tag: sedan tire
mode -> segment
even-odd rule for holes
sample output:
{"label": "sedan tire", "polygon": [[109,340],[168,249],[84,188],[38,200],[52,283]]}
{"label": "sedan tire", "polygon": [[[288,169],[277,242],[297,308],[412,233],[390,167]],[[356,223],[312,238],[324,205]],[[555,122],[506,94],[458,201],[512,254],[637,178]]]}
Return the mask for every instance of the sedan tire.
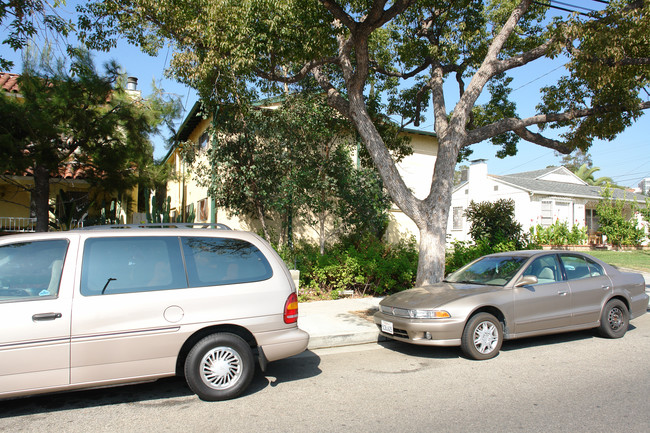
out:
{"label": "sedan tire", "polygon": [[478,360],[485,360],[495,357],[498,353],[501,347],[503,340],[503,333],[502,326],[498,319],[489,313],[478,313],[470,318],[465,327],[461,340],[461,350],[468,358]]}
{"label": "sedan tire", "polygon": [[241,337],[228,333],[216,333],[203,338],[192,348],[186,359],[184,368],[186,380],[190,389],[198,395],[202,400],[211,401],[227,400],[239,396],[248,386],[253,378],[254,370],[254,363],[251,348]]}
{"label": "sedan tire", "polygon": [[629,326],[629,312],[625,304],[620,299],[612,299],[606,303],[601,315],[600,324],[598,331],[601,336],[607,338],[620,338],[624,336]]}

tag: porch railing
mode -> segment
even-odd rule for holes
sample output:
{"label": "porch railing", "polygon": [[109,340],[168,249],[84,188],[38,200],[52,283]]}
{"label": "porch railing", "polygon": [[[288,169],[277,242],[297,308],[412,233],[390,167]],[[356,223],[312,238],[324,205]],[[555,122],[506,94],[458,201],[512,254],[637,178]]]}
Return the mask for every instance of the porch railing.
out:
{"label": "porch railing", "polygon": [[36,218],[9,217],[0,217],[0,232],[34,232],[36,224]]}

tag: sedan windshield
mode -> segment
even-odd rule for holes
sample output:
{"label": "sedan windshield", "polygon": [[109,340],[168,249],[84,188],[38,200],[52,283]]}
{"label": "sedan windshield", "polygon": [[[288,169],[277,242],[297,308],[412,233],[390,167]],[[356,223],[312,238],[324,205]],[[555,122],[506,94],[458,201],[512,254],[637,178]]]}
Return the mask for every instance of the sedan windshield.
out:
{"label": "sedan windshield", "polygon": [[494,256],[490,257],[484,257],[463,267],[451,274],[444,280],[445,282],[488,285],[502,286],[508,283],[519,270],[523,264],[527,261],[528,257],[510,256]]}

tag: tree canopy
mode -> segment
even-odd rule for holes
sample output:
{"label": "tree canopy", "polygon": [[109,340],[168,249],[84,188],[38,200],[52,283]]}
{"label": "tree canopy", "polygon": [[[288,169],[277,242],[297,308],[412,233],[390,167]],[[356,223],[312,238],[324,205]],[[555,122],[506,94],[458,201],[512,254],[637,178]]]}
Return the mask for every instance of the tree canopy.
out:
{"label": "tree canopy", "polygon": [[[59,15],[56,8],[60,5],[65,4],[65,0],[56,0],[50,2],[43,0],[14,0],[0,2],[0,25],[9,29],[6,39],[1,42],[16,51],[25,48],[34,37],[40,32],[46,37],[50,34],[57,36],[66,36],[73,28],[72,23]],[[14,63],[0,55],[0,69],[10,69]]]}
{"label": "tree canopy", "polygon": [[[76,50],[70,64],[49,57],[46,49],[43,57],[27,56],[24,61],[24,70],[19,78],[20,98],[4,95],[0,95],[0,110],[4,120],[0,128],[0,169],[5,180],[27,189],[32,193],[32,211],[37,219],[36,231],[47,231],[49,220],[49,186],[51,177],[59,177],[66,168],[73,172],[81,172],[86,180],[105,191],[120,193],[150,178],[148,174],[153,162],[153,147],[148,137],[162,125],[165,118],[177,115],[179,101],[167,100],[159,94],[146,99],[135,98],[124,90],[125,80],[120,76],[118,64],[108,63],[102,76],[97,72],[88,51]],[[30,172],[35,179],[32,186],[12,182],[12,175],[23,175]]]}
{"label": "tree canopy", "polygon": [[[357,146],[356,135],[348,123],[327,106],[322,95],[305,93],[282,96],[278,106],[270,108],[263,100],[256,106],[221,106],[214,116],[211,129],[212,141],[206,164],[195,163],[195,176],[206,186],[218,205],[233,214],[251,217],[261,222],[264,237],[280,247],[291,243],[294,229],[294,218],[315,232],[320,241],[321,255],[327,241],[353,230],[358,233],[383,232],[387,224],[386,212],[390,204],[385,195],[375,171],[364,167],[355,168],[352,158]],[[271,228],[267,221],[275,221]]]}
{"label": "tree canopy", "polygon": [[[199,90],[204,100],[219,103],[255,97],[257,91],[272,92],[282,84],[293,85],[312,78],[327,96],[329,104],[354,125],[373,160],[393,201],[420,229],[420,251],[417,283],[424,284],[439,281],[443,275],[446,230],[456,161],[471,152],[471,146],[486,140],[497,146],[497,157],[516,154],[518,141],[525,140],[566,154],[577,148],[587,150],[595,138],[611,140],[650,107],[650,101],[641,97],[650,80],[650,3],[612,0],[602,10],[584,15],[555,16],[546,4],[529,0],[390,0],[225,0],[217,1],[189,0],[181,3],[170,0],[108,0],[83,6],[82,37],[96,48],[110,48],[114,37],[122,34],[151,53],[170,40],[176,50],[170,72],[179,80]],[[416,198],[403,181],[370,112],[374,103],[385,116],[402,117],[402,124],[422,125],[426,114],[431,113],[439,145],[429,196]],[[545,58],[565,63],[567,73],[559,82],[543,88],[534,115],[519,117],[518,105],[530,101],[515,101],[511,95],[511,72]]]}

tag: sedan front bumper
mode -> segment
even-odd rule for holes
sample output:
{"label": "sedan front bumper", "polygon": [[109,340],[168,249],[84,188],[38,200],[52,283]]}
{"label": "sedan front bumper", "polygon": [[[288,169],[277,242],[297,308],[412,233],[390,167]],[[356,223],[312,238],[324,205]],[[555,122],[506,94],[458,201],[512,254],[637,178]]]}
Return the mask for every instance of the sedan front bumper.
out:
{"label": "sedan front bumper", "polygon": [[[439,346],[459,346],[461,343],[461,337],[464,329],[465,323],[464,319],[410,319],[389,315],[378,311],[374,316],[374,321],[383,336],[396,340],[420,345]],[[392,325],[392,334],[382,330],[382,321]]]}

